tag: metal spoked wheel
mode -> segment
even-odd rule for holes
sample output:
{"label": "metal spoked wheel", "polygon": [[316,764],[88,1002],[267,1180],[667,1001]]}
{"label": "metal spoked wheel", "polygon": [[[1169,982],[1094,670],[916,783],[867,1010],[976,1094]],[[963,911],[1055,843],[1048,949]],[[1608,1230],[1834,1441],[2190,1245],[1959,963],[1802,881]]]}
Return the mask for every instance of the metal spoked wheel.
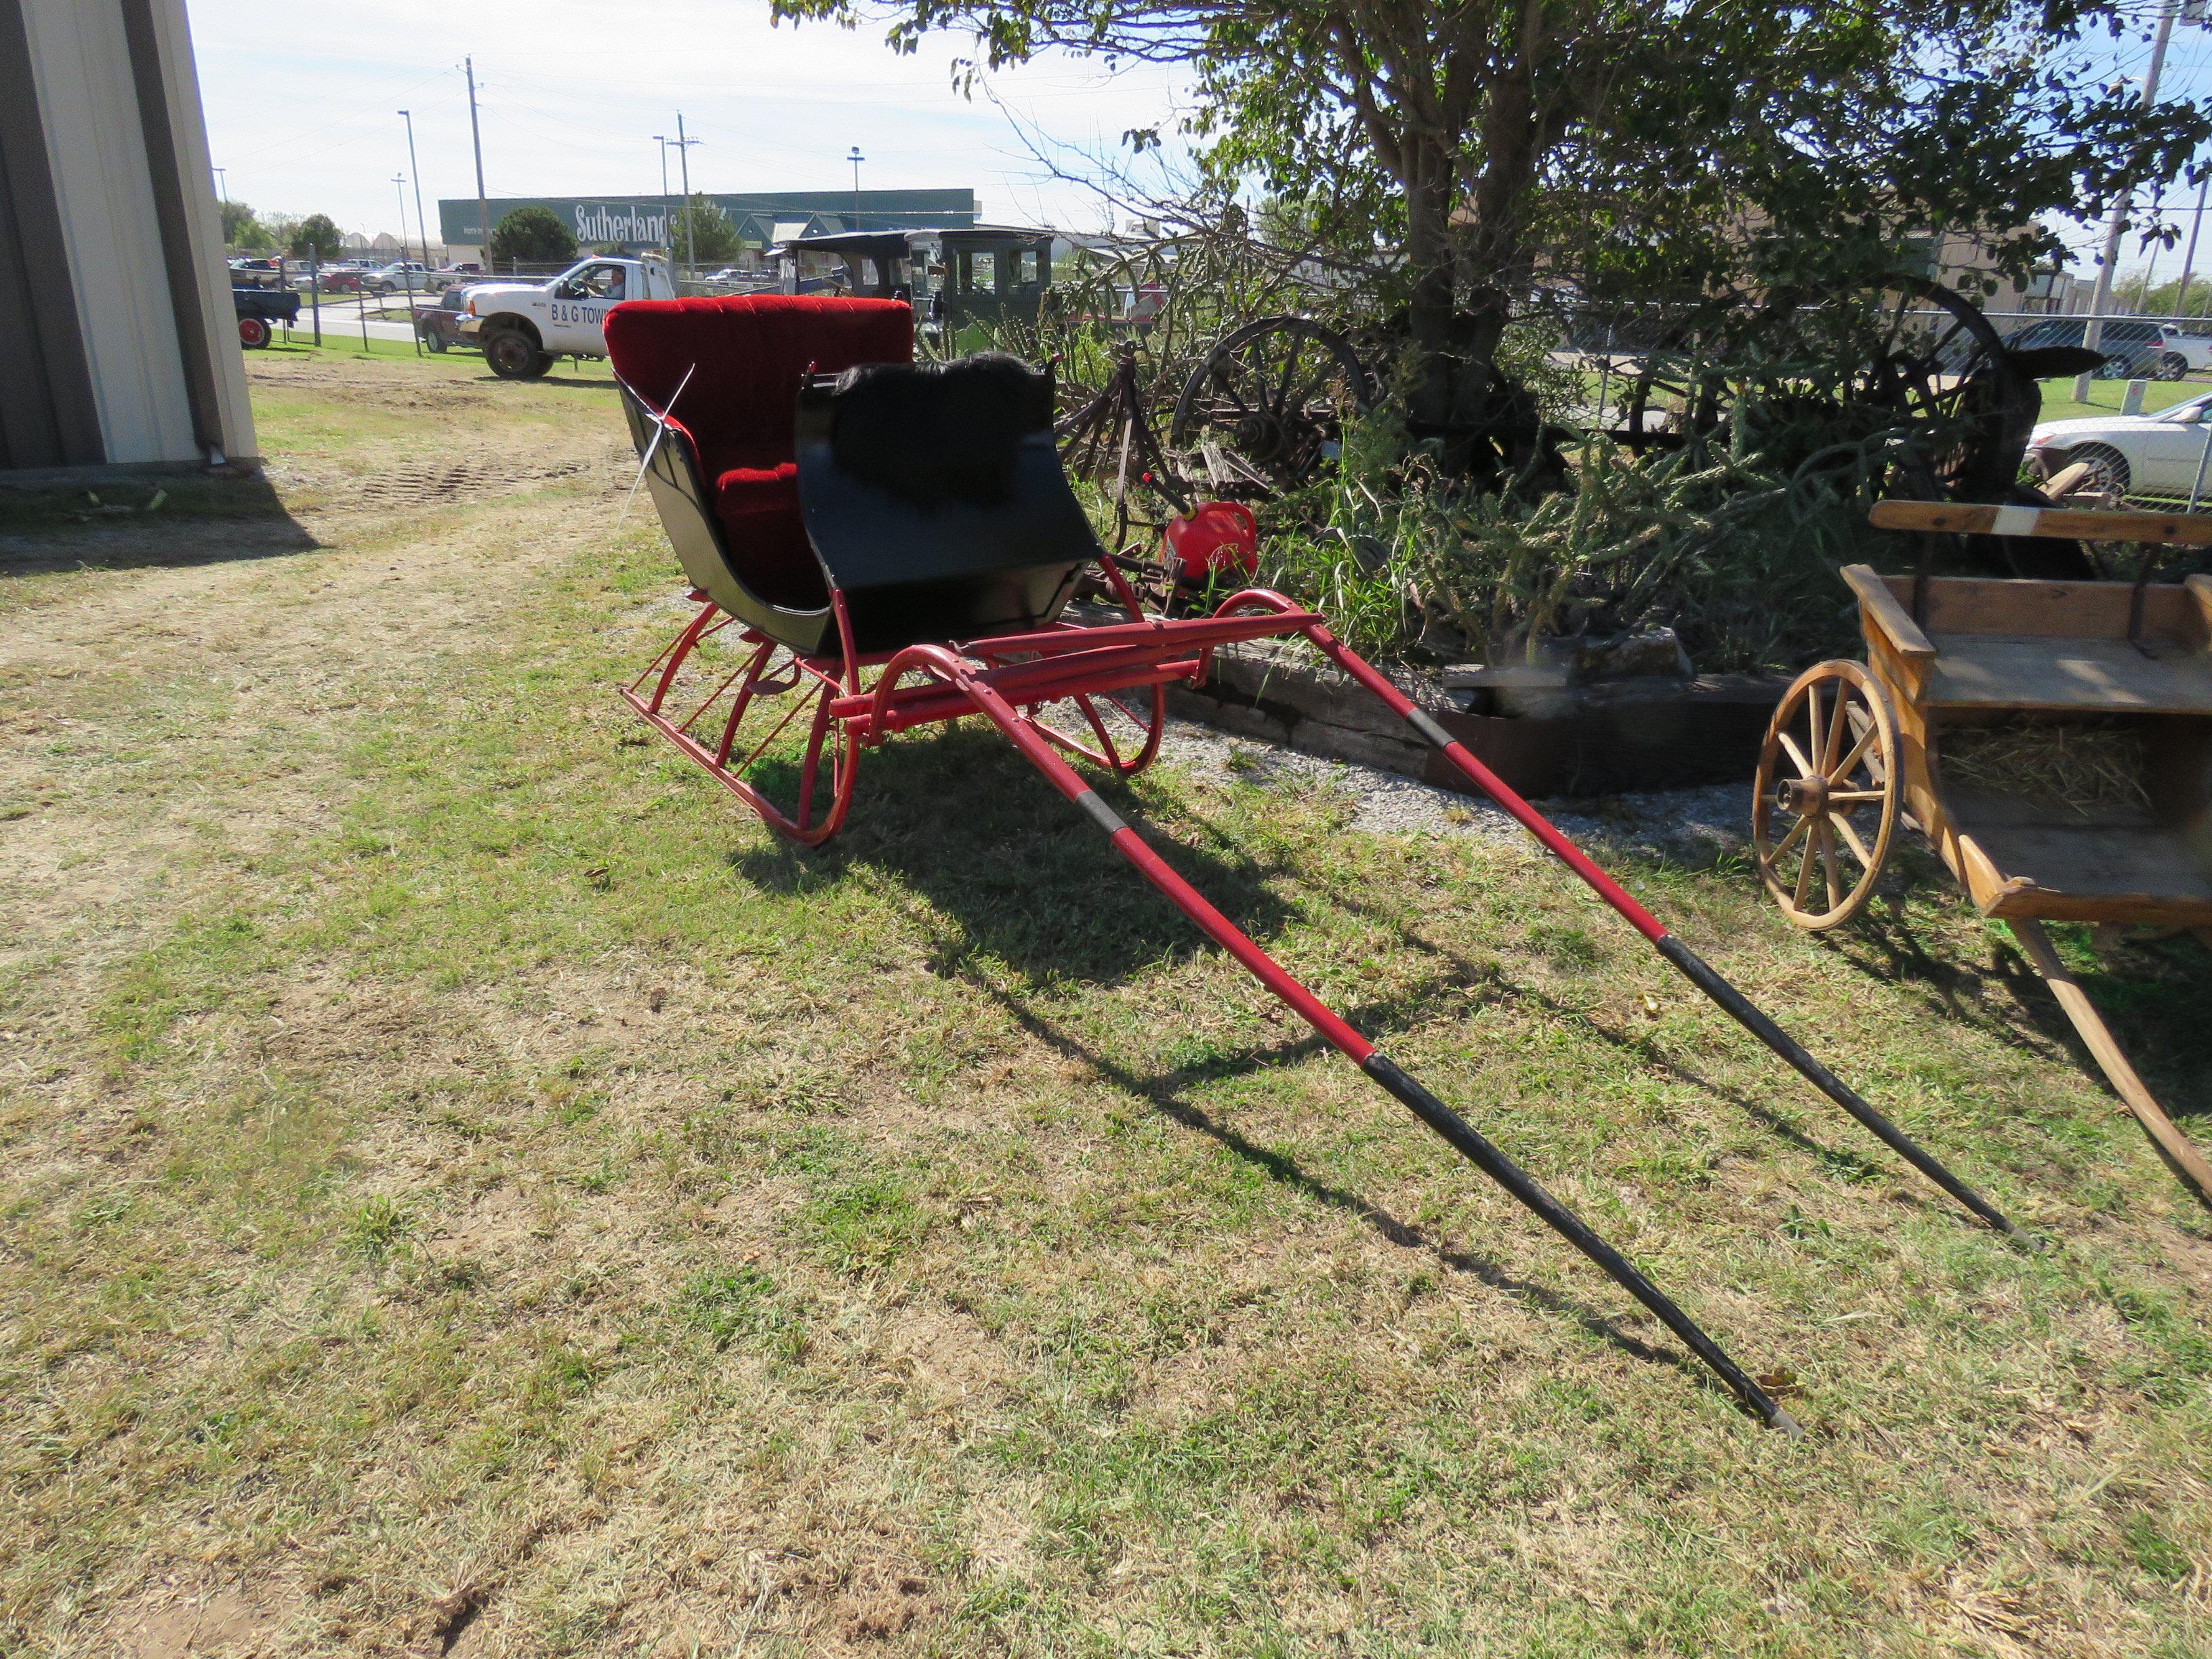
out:
{"label": "metal spoked wheel", "polygon": [[1762,882],[1784,915],[1797,926],[1814,932],[1833,928],[1855,917],[1871,898],[1890,851],[1899,811],[1899,744],[1895,718],[1886,694],[1862,665],[1842,660],[1817,664],[1790,686],[1770,724],[1757,766],[1752,840]]}
{"label": "metal spoked wheel", "polygon": [[1373,383],[1349,338],[1308,318],[1284,315],[1261,319],[1230,332],[1206,355],[1184,386],[1176,405],[1169,441],[1175,450],[1199,452],[1213,491],[1235,499],[1265,499],[1294,490],[1312,481],[1340,457],[1345,428],[1374,404]]}

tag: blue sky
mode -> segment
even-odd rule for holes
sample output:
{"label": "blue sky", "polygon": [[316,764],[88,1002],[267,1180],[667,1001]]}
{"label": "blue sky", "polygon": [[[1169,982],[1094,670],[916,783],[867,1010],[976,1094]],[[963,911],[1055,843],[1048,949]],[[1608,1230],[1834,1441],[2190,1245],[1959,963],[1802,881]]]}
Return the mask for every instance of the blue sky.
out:
{"label": "blue sky", "polygon": [[991,86],[1007,109],[952,91],[950,70],[963,43],[948,36],[912,58],[892,54],[877,30],[770,27],[765,0],[386,0],[342,8],[289,6],[273,15],[265,0],[187,0],[213,155],[228,194],[263,210],[328,213],[346,230],[398,232],[401,205],[393,174],[410,172],[400,107],[412,110],[425,206],[434,226],[437,198],[475,195],[462,57],[476,58],[487,190],[491,196],[659,193],[660,133],[674,137],[678,110],[700,143],[690,153],[694,190],[851,189],[850,146],[862,149],[864,188],[973,186],[992,219],[1097,228],[1109,211],[1096,193],[1054,179],[1026,148],[1006,110],[1042,135],[1064,164],[1079,151],[1113,148],[1125,129],[1159,122],[1173,110],[1170,78],[1156,67],[1110,75],[1102,64],[1062,58],[997,75]]}
{"label": "blue sky", "polygon": [[[1171,118],[1177,88],[1166,71],[1146,65],[1115,75],[1096,62],[1054,58],[992,77],[1001,107],[953,92],[949,72],[964,42],[944,36],[912,58],[892,54],[876,29],[772,28],[762,0],[380,0],[340,8],[291,5],[272,14],[266,0],[188,0],[213,152],[229,194],[265,210],[328,213],[348,230],[398,232],[401,207],[392,175],[410,171],[398,108],[413,110],[424,201],[434,223],[436,198],[475,194],[461,58],[473,54],[479,78],[487,190],[493,196],[659,193],[660,155],[652,135],[673,132],[677,110],[702,143],[690,153],[695,190],[850,189],[849,147],[862,149],[864,187],[972,186],[990,218],[1091,230],[1105,224],[1109,210],[1097,194],[1057,179],[1030,154],[1006,111],[1012,110],[1071,171],[1086,154],[1112,152],[1124,131]],[[2212,34],[2184,24],[2169,50],[2163,96],[2212,95]],[[2148,55],[2148,23],[2112,50],[2115,73],[2140,76]],[[2197,193],[2176,186],[2163,203],[2185,234]],[[2100,235],[2096,226],[2064,228],[2077,255],[2093,254]],[[2179,249],[2157,256],[2161,273],[2179,271]],[[2122,270],[2143,265],[2130,236]]]}

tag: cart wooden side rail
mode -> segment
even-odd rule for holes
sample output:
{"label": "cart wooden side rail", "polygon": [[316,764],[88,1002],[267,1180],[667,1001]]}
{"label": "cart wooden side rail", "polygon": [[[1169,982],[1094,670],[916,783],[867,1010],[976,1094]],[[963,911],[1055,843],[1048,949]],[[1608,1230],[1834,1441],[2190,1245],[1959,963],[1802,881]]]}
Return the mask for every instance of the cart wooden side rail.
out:
{"label": "cart wooden side rail", "polygon": [[[1908,813],[1982,913],[2009,927],[2106,1076],[2171,1168],[2207,1205],[2212,1205],[2212,1164],[2175,1126],[2138,1076],[2044,932],[2049,920],[2212,930],[2212,577],[2160,585],[1889,576],[1855,565],[1842,573],[1858,601],[1868,660],[1820,664],[1802,675],[1778,707],[1759,765],[1753,836],[1763,881],[1791,921],[1816,931],[1843,925],[1870,899],[1899,819]],[[2026,779],[2011,787],[1944,775],[1946,736],[2002,722],[2029,726],[2087,720],[2119,733],[2143,759],[2141,801],[2069,806]],[[1923,534],[2002,534],[2212,547],[2212,515],[2095,512],[1888,501],[1869,514],[1876,526]]]}

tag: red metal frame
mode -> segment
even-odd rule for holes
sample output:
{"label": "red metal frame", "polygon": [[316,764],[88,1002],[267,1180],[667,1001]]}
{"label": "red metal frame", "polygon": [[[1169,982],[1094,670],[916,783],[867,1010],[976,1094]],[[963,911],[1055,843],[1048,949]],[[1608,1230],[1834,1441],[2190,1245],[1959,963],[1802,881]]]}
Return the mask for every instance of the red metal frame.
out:
{"label": "red metal frame", "polygon": [[[1787,1413],[1662,1292],[1487,1139],[1404,1073],[1186,883],[1067,763],[1067,754],[1122,774],[1139,770],[1157,755],[1168,684],[1200,681],[1214,649],[1237,641],[1296,635],[1383,701],[1701,990],[1844,1109],[1984,1221],[2009,1234],[2013,1225],[1780,1030],[1562,834],[1378,671],[1336,640],[1320,616],[1267,589],[1245,589],[1203,617],[1146,617],[1111,558],[1101,562],[1131,621],[1091,627],[1060,622],[1042,630],[966,641],[917,644],[884,656],[855,657],[842,600],[833,593],[842,655],[798,657],[749,628],[738,633],[742,660],[708,679],[711,688],[680,720],[667,712],[672,694],[697,647],[731,625],[701,593],[702,610],[622,694],[638,713],[781,833],[812,846],[837,833],[849,808],[858,753],[911,727],[980,714],[1061,793],[1108,833],[1115,848],[1214,941],[1316,1031],[1641,1301],[1766,1423],[1796,1431]],[[812,713],[794,807],[779,806],[748,775],[811,702]],[[1147,733],[1140,747],[1125,756],[1109,735],[1096,708],[1103,698]],[[761,701],[794,693],[790,708],[738,755],[737,737]],[[1039,711],[1066,700],[1082,710],[1095,744],[1046,723]],[[712,748],[692,733],[710,711],[726,708]],[[1133,690],[1147,694],[1149,720],[1120,700]],[[823,760],[831,765],[826,805],[817,788]]]}

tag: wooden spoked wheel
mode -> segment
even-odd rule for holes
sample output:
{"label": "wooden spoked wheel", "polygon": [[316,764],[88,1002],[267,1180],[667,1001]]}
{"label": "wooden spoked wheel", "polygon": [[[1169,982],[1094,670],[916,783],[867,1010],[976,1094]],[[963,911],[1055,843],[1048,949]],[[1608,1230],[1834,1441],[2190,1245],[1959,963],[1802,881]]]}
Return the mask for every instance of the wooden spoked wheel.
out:
{"label": "wooden spoked wheel", "polygon": [[1870,899],[1891,848],[1899,810],[1899,746],[1895,718],[1886,693],[1860,663],[1838,660],[1811,667],[1790,687],[1771,721],[1758,763],[1752,839],[1762,881],[1783,912],[1796,925],[1815,932],[1835,927],[1856,916]]}

